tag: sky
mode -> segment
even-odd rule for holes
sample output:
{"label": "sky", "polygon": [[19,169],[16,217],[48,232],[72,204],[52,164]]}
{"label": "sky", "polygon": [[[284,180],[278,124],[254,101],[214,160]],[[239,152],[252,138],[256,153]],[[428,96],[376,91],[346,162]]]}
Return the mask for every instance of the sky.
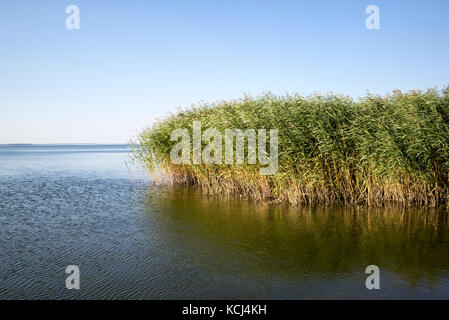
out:
{"label": "sky", "polygon": [[[352,95],[355,99],[368,93],[385,94],[397,88],[404,91],[449,86],[449,0],[408,1],[396,0],[316,0],[312,1],[260,0],[154,1],[80,0],[0,1],[0,144],[15,143],[127,143],[144,127],[172,112],[199,102],[212,102],[240,97],[244,94],[256,95],[269,91],[276,94],[297,93],[304,95],[331,92]],[[365,8],[370,5],[378,5],[380,12],[380,30],[367,30]],[[66,8],[75,4],[80,10],[80,28],[71,30],[66,27]]]}

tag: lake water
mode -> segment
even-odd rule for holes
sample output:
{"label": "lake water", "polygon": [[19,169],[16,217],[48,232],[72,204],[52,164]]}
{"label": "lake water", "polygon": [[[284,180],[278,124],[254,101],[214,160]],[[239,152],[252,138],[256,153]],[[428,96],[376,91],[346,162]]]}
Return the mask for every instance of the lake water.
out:
{"label": "lake water", "polygon": [[[191,188],[163,188],[137,182],[136,171],[132,182],[127,166],[128,152],[126,145],[96,146],[0,146],[0,299],[211,299],[391,299],[426,298],[449,299],[449,230],[448,213],[444,210],[364,209],[322,208],[318,207],[294,208],[257,203],[239,199],[224,199],[204,196],[201,191]],[[81,269],[81,290],[68,290],[65,286],[65,267],[74,264]],[[380,290],[367,290],[365,269],[368,265],[377,265],[380,269]]]}

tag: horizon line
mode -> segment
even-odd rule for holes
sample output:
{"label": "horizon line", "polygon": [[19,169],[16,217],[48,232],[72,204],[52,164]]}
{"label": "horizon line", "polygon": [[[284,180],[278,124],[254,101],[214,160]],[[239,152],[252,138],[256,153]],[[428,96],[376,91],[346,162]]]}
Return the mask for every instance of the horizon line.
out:
{"label": "horizon line", "polygon": [[89,145],[128,145],[132,143],[127,142],[125,143],[0,143],[0,146],[36,146],[55,145],[70,145],[74,146]]}

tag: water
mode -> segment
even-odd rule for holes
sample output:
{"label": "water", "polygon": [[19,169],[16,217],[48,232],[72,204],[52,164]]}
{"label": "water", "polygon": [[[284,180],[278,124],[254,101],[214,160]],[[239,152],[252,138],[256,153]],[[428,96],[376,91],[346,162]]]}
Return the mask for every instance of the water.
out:
{"label": "water", "polygon": [[[129,159],[126,145],[108,146],[0,146],[0,299],[7,299],[266,299],[336,299],[355,298],[368,299],[449,298],[449,225],[447,212],[443,210],[308,208],[294,208],[256,203],[238,199],[210,198],[193,188],[163,188],[131,182],[125,161]],[[72,264],[77,265],[81,272],[81,290],[65,289],[65,267]],[[365,267],[373,264],[380,267],[380,290],[366,290],[365,285]]]}

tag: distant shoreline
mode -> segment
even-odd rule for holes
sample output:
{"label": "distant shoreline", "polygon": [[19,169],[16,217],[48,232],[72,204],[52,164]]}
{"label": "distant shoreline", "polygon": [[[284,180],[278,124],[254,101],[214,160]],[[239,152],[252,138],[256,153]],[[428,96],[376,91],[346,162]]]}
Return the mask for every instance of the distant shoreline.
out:
{"label": "distant shoreline", "polygon": [[125,145],[131,145],[128,143],[56,143],[40,144],[20,143],[13,143],[9,144],[0,144],[0,146],[106,146]]}

